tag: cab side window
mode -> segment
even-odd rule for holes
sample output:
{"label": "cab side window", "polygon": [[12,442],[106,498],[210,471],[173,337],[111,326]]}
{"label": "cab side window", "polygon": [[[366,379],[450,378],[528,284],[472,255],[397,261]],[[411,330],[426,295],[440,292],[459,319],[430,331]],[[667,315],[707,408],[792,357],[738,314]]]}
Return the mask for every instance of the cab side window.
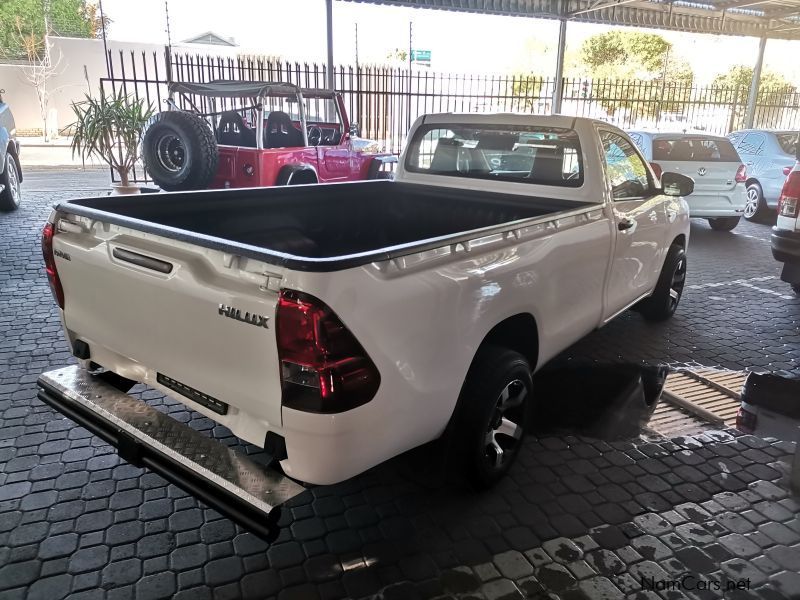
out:
{"label": "cab side window", "polygon": [[647,167],[630,142],[620,135],[610,132],[602,131],[601,136],[607,175],[611,183],[612,195],[615,200],[620,200],[645,197],[651,195],[651,187]]}

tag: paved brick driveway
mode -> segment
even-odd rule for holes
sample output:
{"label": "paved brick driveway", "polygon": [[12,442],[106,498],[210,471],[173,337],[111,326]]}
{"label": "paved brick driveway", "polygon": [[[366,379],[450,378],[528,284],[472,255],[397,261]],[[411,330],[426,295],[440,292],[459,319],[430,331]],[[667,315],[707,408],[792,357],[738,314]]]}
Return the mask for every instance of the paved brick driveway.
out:
{"label": "paved brick driveway", "polygon": [[[50,204],[69,192],[29,192],[20,212],[0,216],[0,533],[0,598],[268,598],[361,598],[499,598],[722,598],[722,592],[692,590],[642,591],[642,582],[680,580],[690,587],[749,580],[750,590],[726,593],[725,598],[800,598],[800,503],[788,496],[781,481],[789,446],[721,432],[694,438],[613,443],[567,436],[529,439],[512,474],[494,492],[476,495],[444,482],[442,467],[424,447],[340,485],[314,489],[292,501],[284,514],[282,536],[270,547],[157,476],[122,463],[107,446],[35,399],[36,375],[70,360],[42,273],[38,237]],[[662,361],[798,371],[800,303],[777,278],[778,265],[771,260],[766,226],[746,225],[734,235],[712,233],[700,223],[692,234],[689,290],[675,319],[666,325],[650,326],[629,314],[570,349],[566,356],[589,356],[598,360]],[[231,444],[237,441],[205,419],[147,391],[143,397]]]}

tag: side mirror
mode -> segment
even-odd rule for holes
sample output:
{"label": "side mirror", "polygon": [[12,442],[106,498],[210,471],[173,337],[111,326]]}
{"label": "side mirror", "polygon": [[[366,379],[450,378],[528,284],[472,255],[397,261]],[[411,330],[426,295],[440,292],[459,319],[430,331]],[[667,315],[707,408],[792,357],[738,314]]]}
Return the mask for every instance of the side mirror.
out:
{"label": "side mirror", "polygon": [[694,179],[681,174],[672,172],[664,172],[661,177],[662,189],[665,195],[678,197],[691,195],[694,190]]}
{"label": "side mirror", "polygon": [[349,132],[351,137],[360,137],[360,133],[358,124],[356,123],[351,123],[350,126]]}

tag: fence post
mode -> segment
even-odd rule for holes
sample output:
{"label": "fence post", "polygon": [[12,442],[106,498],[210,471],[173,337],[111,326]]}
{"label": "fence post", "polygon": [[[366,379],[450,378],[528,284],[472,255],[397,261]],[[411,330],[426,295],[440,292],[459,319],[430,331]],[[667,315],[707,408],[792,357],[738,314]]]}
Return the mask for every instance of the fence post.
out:
{"label": "fence post", "polygon": [[730,120],[728,129],[728,133],[732,132],[735,128],[736,112],[738,108],[738,101],[740,90],[739,86],[734,89],[733,101]]}

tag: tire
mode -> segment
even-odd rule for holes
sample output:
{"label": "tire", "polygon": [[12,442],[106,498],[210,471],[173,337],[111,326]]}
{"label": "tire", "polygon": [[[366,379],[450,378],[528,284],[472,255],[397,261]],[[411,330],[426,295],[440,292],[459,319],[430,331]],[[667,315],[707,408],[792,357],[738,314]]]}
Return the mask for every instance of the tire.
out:
{"label": "tire", "polygon": [[9,150],[6,154],[3,172],[0,175],[0,183],[5,187],[0,194],[0,211],[6,212],[10,212],[19,208],[21,200],[20,170],[15,157]]}
{"label": "tire", "polygon": [[637,309],[646,320],[656,322],[667,320],[674,314],[680,301],[685,283],[687,262],[684,248],[674,243],[670,248],[652,296],[640,302]]}
{"label": "tire", "polygon": [[791,288],[795,293],[796,294],[800,295],[800,284],[793,284],[792,283]]}
{"label": "tire", "polygon": [[751,182],[746,189],[746,203],[744,211],[744,218],[750,221],[755,220],[763,214],[766,207],[763,196],[763,190],[758,182]]}
{"label": "tire", "polygon": [[712,230],[719,231],[730,232],[740,223],[740,217],[736,216],[737,217],[727,217],[709,218],[708,221]]}
{"label": "tire", "polygon": [[142,156],[146,168],[155,183],[165,190],[172,191],[206,189],[216,174],[219,157],[217,143],[213,132],[207,122],[200,116],[184,111],[166,111],[155,115],[146,130],[142,139]]}
{"label": "tire", "polygon": [[518,455],[533,406],[531,368],[525,357],[515,351],[489,346],[480,350],[468,374],[458,402],[455,427],[453,433],[453,454],[450,459],[456,462],[455,467],[471,486],[482,489],[490,487],[503,477]]}

